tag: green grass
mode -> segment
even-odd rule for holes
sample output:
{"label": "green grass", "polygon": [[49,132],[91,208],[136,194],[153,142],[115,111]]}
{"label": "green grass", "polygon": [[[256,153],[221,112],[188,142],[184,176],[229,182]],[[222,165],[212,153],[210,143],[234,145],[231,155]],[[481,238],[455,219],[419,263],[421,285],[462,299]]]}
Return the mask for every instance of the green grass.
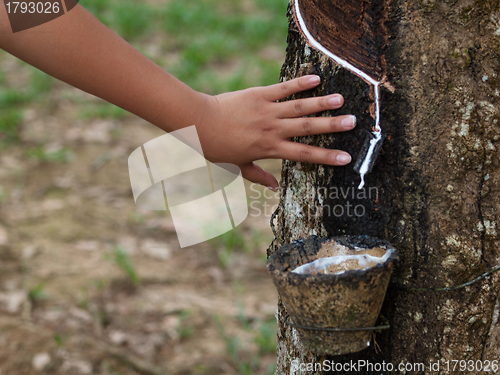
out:
{"label": "green grass", "polygon": [[186,324],[186,320],[192,315],[192,311],[188,310],[184,310],[179,313],[178,318],[179,316],[179,323],[176,329],[180,339],[185,339],[191,337],[195,332],[195,328]]}
{"label": "green grass", "polygon": [[81,5],[87,10],[91,13],[102,22],[108,26],[110,26],[110,17],[112,10],[112,4],[115,2],[112,0],[82,0],[78,3]]}
{"label": "green grass", "polygon": [[20,62],[21,70],[25,72],[29,78],[29,84],[22,89],[11,87],[7,84],[4,72],[0,72],[0,148],[15,142],[18,140],[19,126],[23,120],[25,110],[35,103],[44,99],[46,94],[52,89],[54,80],[53,78],[35,68],[30,66],[26,63]]}
{"label": "green grass", "polygon": [[136,272],[134,267],[127,252],[120,246],[115,246],[112,250],[115,264],[124,271],[128,278],[134,286],[138,286],[140,283],[140,278]]}
{"label": "green grass", "polygon": [[5,201],[7,200],[8,195],[6,191],[3,187],[0,186],[0,204]]}
{"label": "green grass", "polygon": [[53,336],[54,342],[55,342],[57,347],[59,348],[63,346],[64,341],[61,335],[57,333],[56,332]]}
{"label": "green grass", "polygon": [[[264,246],[267,247],[267,245],[272,239],[270,236],[257,229],[253,228],[248,232],[241,229],[241,227],[237,227],[229,231],[212,239],[209,241],[217,253],[219,264],[222,268],[226,268],[229,264],[235,253],[245,253],[249,255],[253,254],[254,250],[260,249]],[[267,261],[267,257],[264,257],[264,263]]]}
{"label": "green grass", "polygon": [[238,251],[247,251],[246,241],[240,229],[238,227],[210,240],[210,242],[218,252],[219,263],[221,267],[226,268],[228,264],[231,259],[233,252]]}
{"label": "green grass", "polygon": [[73,152],[67,148],[63,147],[56,151],[48,152],[45,149],[43,145],[39,145],[35,147],[30,148],[26,151],[26,155],[29,159],[34,160],[41,162],[66,163],[72,160],[74,156]]}
{"label": "green grass", "polygon": [[[258,370],[262,355],[269,354],[274,354],[276,351],[276,333],[277,327],[274,319],[261,322],[258,328],[253,330],[254,340],[258,347],[258,353],[251,353],[246,349],[244,344],[237,337],[228,335],[220,316],[215,316],[214,320],[220,335],[225,343],[227,353],[233,365],[241,375],[253,375]],[[274,374],[275,365],[272,365],[267,369],[266,374]]]}
{"label": "green grass", "polygon": [[6,85],[4,77],[0,75],[0,142],[2,145],[17,140],[18,130],[19,125],[23,119],[24,115],[23,106],[31,101],[31,96],[29,92],[17,89],[11,88]]}
{"label": "green grass", "polygon": [[0,147],[12,143],[18,139],[18,127],[23,119],[24,115],[22,110],[15,108],[1,108],[0,104]]}
{"label": "green grass", "polygon": [[276,352],[276,340],[277,326],[276,319],[273,317],[269,319],[258,322],[257,326],[253,327],[245,312],[243,305],[240,300],[237,304],[238,310],[238,314],[237,319],[244,330],[251,331],[254,333],[254,341],[258,346],[260,355],[269,353],[272,354]]}
{"label": "green grass", "polygon": [[154,19],[155,10],[147,4],[136,1],[126,1],[120,0],[112,3],[111,8],[111,21],[114,25],[119,35],[128,40],[134,39],[146,35],[152,26],[151,19]]}
{"label": "green grass", "polygon": [[272,318],[262,322],[259,327],[256,335],[254,339],[259,348],[259,352],[262,354],[268,353],[272,354],[276,352],[277,341],[276,343],[277,326],[276,319]]}

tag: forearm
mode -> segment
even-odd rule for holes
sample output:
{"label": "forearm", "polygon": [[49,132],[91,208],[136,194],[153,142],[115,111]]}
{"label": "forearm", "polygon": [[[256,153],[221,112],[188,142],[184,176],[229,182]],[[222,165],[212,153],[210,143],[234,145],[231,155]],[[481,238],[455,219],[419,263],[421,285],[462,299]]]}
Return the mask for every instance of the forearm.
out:
{"label": "forearm", "polygon": [[166,72],[97,20],[80,5],[63,16],[40,26],[13,34],[9,27],[5,7],[0,6],[0,47],[10,53],[45,72],[84,91],[99,97],[141,117],[165,130],[170,131],[187,126],[199,124],[208,106],[208,96],[193,90]]}

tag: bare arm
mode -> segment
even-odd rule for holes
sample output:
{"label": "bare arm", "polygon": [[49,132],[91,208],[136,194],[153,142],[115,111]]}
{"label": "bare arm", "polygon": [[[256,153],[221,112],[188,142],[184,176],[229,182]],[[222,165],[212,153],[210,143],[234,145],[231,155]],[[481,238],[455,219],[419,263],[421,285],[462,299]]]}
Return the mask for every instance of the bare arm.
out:
{"label": "bare arm", "polygon": [[[272,175],[256,166],[252,161],[267,158],[278,158],[333,165],[344,165],[350,161],[350,156],[344,152],[319,148],[291,142],[289,137],[348,130],[354,128],[354,118],[347,116],[332,118],[302,118],[306,114],[342,107],[343,98],[339,95],[277,103],[276,101],[303,90],[311,89],[319,84],[318,77],[308,76],[272,86],[255,88],[214,96],[203,94],[193,90],[162,69],[101,23],[81,6],[79,5],[63,16],[34,28],[15,33],[10,28],[5,8],[0,5],[0,47],[8,52],[54,77],[127,110],[167,131],[171,131],[196,124],[205,155],[210,161],[232,163],[238,165],[247,179],[272,187],[277,187],[277,182]],[[341,160],[342,155],[348,158]]]}

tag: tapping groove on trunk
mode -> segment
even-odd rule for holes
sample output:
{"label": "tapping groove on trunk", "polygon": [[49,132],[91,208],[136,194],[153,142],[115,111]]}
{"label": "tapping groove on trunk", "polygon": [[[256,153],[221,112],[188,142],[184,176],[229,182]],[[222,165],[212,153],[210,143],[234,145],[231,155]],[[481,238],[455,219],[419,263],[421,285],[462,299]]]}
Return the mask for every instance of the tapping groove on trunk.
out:
{"label": "tapping groove on trunk", "polygon": [[297,21],[297,12],[299,11],[310,34],[323,46],[329,51],[343,59],[366,74],[374,80],[379,82],[386,78],[386,64],[384,55],[388,42],[389,37],[386,27],[388,0],[359,0],[355,1],[349,0],[339,0],[335,1],[325,0],[296,0],[294,3],[295,19],[303,35],[305,31]]}

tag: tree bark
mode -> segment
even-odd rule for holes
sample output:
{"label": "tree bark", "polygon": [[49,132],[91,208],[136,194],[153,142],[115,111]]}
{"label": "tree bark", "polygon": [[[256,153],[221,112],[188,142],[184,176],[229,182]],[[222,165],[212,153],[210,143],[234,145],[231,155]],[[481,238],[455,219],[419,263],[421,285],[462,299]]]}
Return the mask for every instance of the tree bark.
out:
{"label": "tree bark", "polygon": [[[280,202],[274,221],[276,237],[268,250],[271,254],[283,244],[312,235],[333,236],[348,234],[365,234],[385,239],[394,244],[400,255],[400,263],[393,274],[382,312],[389,321],[392,329],[374,335],[370,348],[350,355],[329,357],[312,354],[302,344],[295,331],[283,322],[287,312],[282,303],[278,304],[278,360],[276,374],[321,374],[329,372],[318,367],[314,370],[290,368],[292,363],[314,364],[363,360],[394,365],[393,373],[424,374],[480,374],[477,365],[500,360],[500,333],[499,312],[500,273],[496,272],[468,287],[452,291],[411,291],[398,288],[436,288],[460,285],[473,279],[499,264],[500,230],[500,163],[497,151],[500,147],[500,8],[498,0],[380,0],[387,13],[385,24],[391,42],[385,51],[386,74],[395,91],[381,90],[381,126],[386,138],[374,168],[366,177],[366,187],[357,191],[360,178],[351,165],[338,167],[283,161]],[[355,161],[374,122],[369,110],[373,100],[373,89],[365,82],[307,44],[289,11],[289,28],[287,56],[280,75],[283,81],[307,74],[319,74],[322,79],[322,86],[301,96],[316,96],[340,92],[346,100],[343,108],[323,115],[355,114],[358,126],[349,133],[302,137],[295,141],[349,151]],[[473,360],[476,367],[453,368],[453,360]],[[331,371],[337,374],[369,374],[374,372],[359,368],[354,371]],[[425,364],[425,369],[400,370],[398,365]]]}

